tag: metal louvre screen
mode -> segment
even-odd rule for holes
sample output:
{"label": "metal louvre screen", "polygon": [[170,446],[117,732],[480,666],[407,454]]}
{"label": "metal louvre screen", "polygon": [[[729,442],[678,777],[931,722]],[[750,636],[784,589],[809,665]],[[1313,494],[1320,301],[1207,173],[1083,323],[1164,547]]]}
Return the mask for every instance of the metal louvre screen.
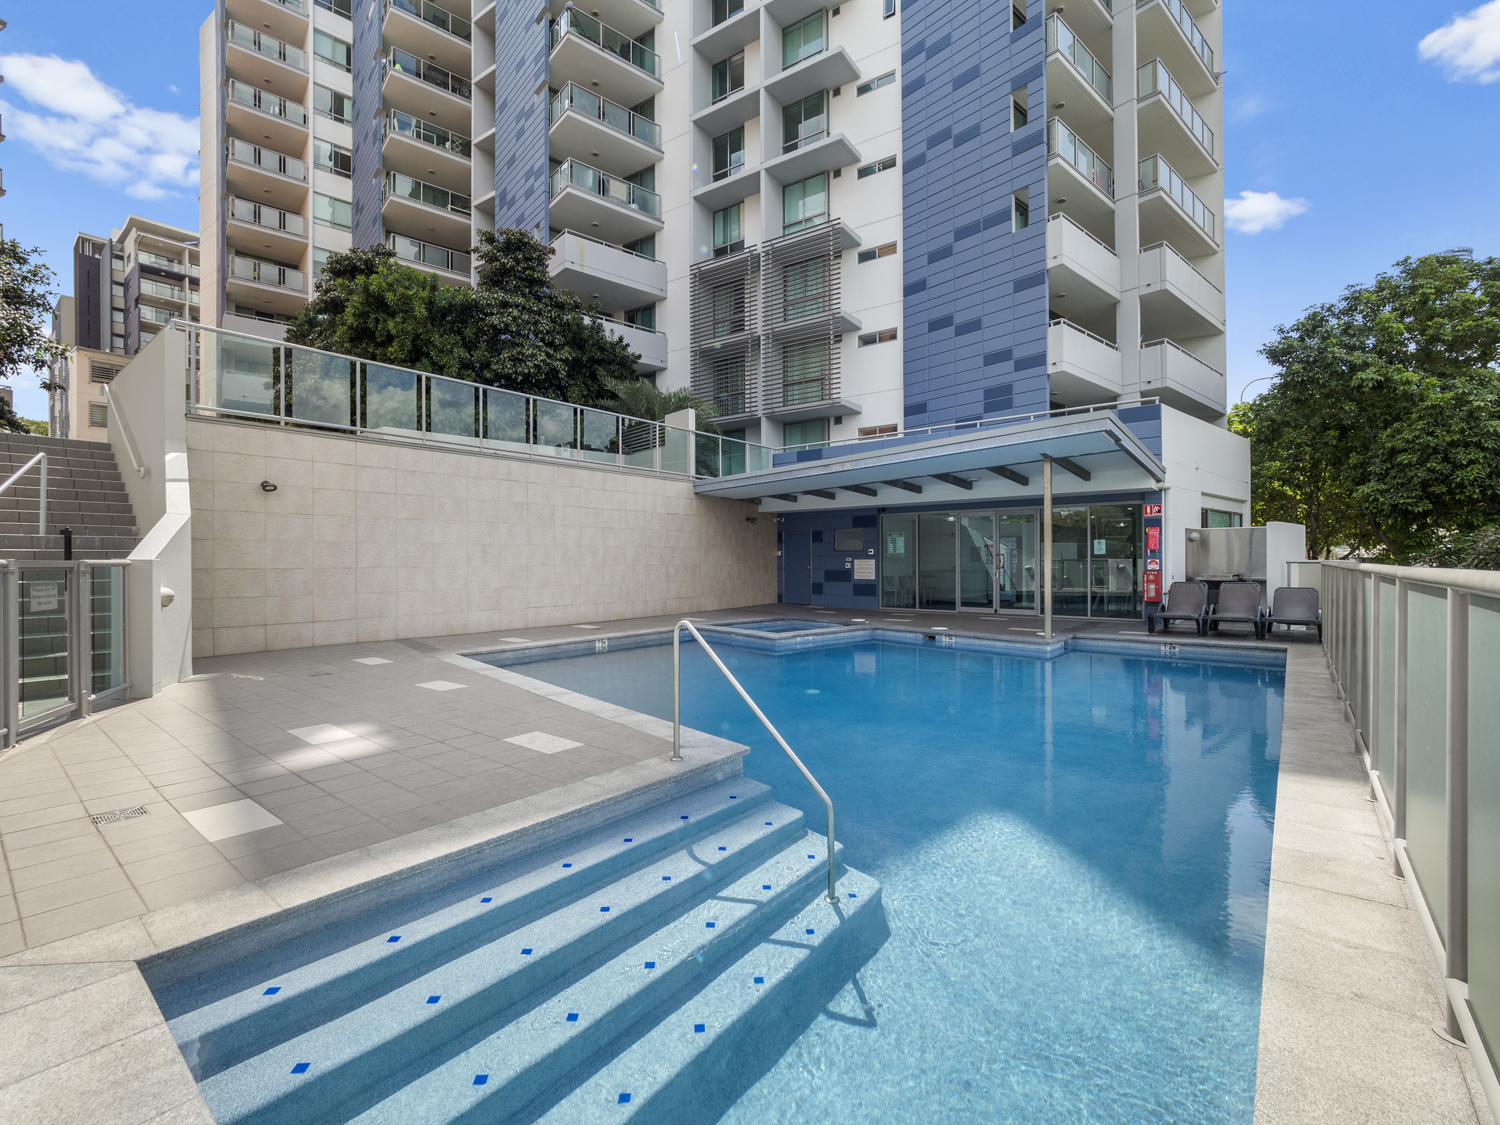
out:
{"label": "metal louvre screen", "polygon": [[834,221],[765,244],[762,266],[762,408],[765,412],[837,402],[840,394],[841,325],[840,321],[841,271],[840,223]]}
{"label": "metal louvre screen", "polygon": [[690,385],[695,394],[717,406],[721,418],[755,414],[758,409],[759,357],[760,253],[753,249],[732,256],[700,264],[692,273],[691,292],[692,311]]}

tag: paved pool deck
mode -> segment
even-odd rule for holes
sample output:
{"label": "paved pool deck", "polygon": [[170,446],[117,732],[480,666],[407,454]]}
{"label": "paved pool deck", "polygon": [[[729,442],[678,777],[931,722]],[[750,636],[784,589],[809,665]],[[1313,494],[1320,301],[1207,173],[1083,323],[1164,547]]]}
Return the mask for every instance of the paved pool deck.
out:
{"label": "paved pool deck", "polygon": [[[194,678],[162,693],[56,729],[0,756],[0,844],[7,878],[0,895],[0,1119],[10,1124],[84,1120],[123,1125],[211,1120],[136,966],[138,959],[463,850],[554,825],[699,770],[738,768],[738,749],[713,738],[693,743],[679,767],[667,762],[670,726],[563,692],[529,690],[505,670],[479,668],[459,653],[666,628],[666,617],[396,642],[379,642],[199,660]],[[1431,1030],[1442,1017],[1441,980],[1404,881],[1393,876],[1389,837],[1378,816],[1320,645],[1301,631],[1274,638],[1288,649],[1288,689],[1273,856],[1256,1125],[1365,1121],[1493,1125],[1469,1055]],[[693,615],[705,623],[787,616],[998,636],[1036,637],[1034,619],[762,606]],[[1057,620],[1058,634],[1144,635],[1134,622]],[[96,825],[95,815],[135,809],[145,812]],[[1192,643],[1191,633],[1176,631],[1165,640]]]}

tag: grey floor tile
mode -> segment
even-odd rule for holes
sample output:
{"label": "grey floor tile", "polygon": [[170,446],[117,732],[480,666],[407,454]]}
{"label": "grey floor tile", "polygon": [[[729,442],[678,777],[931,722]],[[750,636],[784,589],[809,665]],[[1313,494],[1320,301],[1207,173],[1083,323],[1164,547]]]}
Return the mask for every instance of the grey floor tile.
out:
{"label": "grey floor tile", "polygon": [[122,863],[126,874],[132,884],[139,888],[146,884],[225,862],[223,855],[213,845],[202,840],[200,835],[197,843],[157,855]]}
{"label": "grey floor tile", "polygon": [[40,913],[23,914],[22,923],[29,948],[82,933],[145,913],[146,908],[134,888],[128,888]]}
{"label": "grey floor tile", "polygon": [[137,884],[137,890],[148,909],[155,910],[189,901],[245,882],[248,878],[230,862],[217,858],[214,863],[169,875],[151,882]]}
{"label": "grey floor tile", "polygon": [[317,845],[305,839],[279,847],[245,856],[231,862],[247,879],[254,880],[302,866],[327,857],[326,853]]}
{"label": "grey floor tile", "polygon": [[[18,900],[24,903],[30,899],[21,897],[50,886],[82,879],[107,872],[119,866],[114,854],[99,840],[96,845],[83,852],[10,870],[10,879]],[[47,909],[32,907],[28,909]]]}
{"label": "grey floor tile", "polygon": [[8,835],[3,840],[5,862],[13,874],[23,869],[65,860],[70,857],[107,850],[104,840],[89,822],[85,821],[89,828],[88,832],[77,832],[62,838],[25,847],[16,847]]}
{"label": "grey floor tile", "polygon": [[233,861],[242,857],[300,841],[302,836],[288,825],[284,824],[213,842],[213,846],[217,848],[228,860]]}

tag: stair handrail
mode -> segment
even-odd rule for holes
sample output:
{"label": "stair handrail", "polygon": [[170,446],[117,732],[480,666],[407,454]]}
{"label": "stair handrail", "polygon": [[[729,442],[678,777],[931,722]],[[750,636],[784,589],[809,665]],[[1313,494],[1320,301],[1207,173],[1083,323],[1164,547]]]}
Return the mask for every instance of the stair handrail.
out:
{"label": "stair handrail", "polygon": [[680,620],[673,628],[673,752],[670,761],[681,761],[680,678],[680,630],[685,627],[689,631],[816,792],[826,807],[827,817],[827,853],[828,885],[827,902],[837,904],[835,865],[834,806],[827,793],[746,691],[724,664],[690,621]]}
{"label": "stair handrail", "polygon": [[146,474],[146,470],[136,453],[127,418],[114,401],[109,383],[102,383],[102,390],[111,412],[119,422],[126,450],[132,465],[139,477],[144,478]]}
{"label": "stair handrail", "polygon": [[21,477],[34,466],[40,463],[40,497],[38,535],[46,535],[47,454],[43,450],[36,454],[0,485],[0,494],[4,493]]}

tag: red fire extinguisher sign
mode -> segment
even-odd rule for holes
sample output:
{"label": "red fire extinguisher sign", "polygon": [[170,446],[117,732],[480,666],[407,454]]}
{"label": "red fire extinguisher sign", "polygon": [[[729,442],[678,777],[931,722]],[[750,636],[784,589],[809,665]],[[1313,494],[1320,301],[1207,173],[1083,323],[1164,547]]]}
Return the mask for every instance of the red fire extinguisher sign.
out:
{"label": "red fire extinguisher sign", "polygon": [[1160,582],[1161,576],[1159,571],[1148,571],[1143,576],[1143,600],[1150,603],[1161,602],[1161,587]]}
{"label": "red fire extinguisher sign", "polygon": [[1150,526],[1146,528],[1146,550],[1149,552],[1158,552],[1160,549],[1160,535],[1161,529],[1157,526]]}

